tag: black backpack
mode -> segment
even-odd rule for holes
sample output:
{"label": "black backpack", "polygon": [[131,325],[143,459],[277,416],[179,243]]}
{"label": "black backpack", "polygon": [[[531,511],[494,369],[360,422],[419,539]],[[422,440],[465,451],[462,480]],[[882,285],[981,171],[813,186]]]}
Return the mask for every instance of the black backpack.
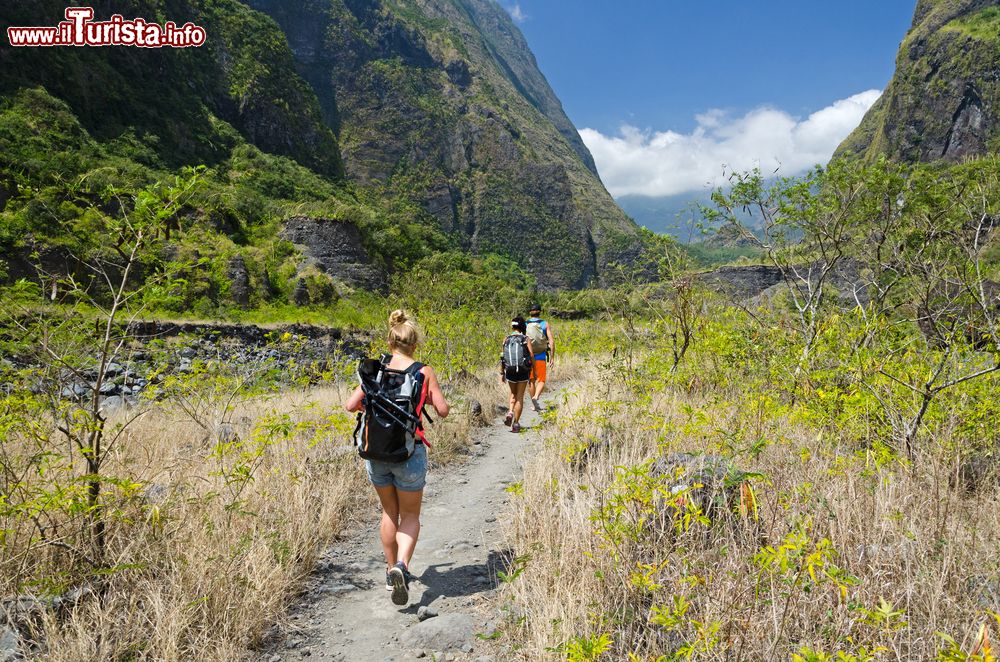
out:
{"label": "black backpack", "polygon": [[404,462],[412,456],[417,443],[422,442],[423,431],[420,416],[424,415],[430,420],[423,408],[426,397],[426,387],[421,363],[415,362],[403,371],[387,368],[388,356],[381,360],[365,359],[360,361],[357,373],[364,396],[365,411],[359,413],[354,438],[360,456],[365,459],[394,463]]}
{"label": "black backpack", "polygon": [[532,364],[532,357],[529,350],[526,335],[512,333],[505,338],[501,359],[502,366],[506,369],[511,369],[521,371],[531,370]]}

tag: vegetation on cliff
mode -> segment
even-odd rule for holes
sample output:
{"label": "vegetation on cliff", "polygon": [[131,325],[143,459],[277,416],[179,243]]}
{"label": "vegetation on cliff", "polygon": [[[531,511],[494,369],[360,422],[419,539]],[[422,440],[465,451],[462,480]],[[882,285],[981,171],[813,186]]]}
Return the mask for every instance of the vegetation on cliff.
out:
{"label": "vegetation on cliff", "polygon": [[954,162],[970,157],[977,157],[1000,151],[1000,84],[997,79],[997,64],[1000,60],[1000,20],[996,3],[991,0],[921,0],[917,6],[912,27],[900,46],[895,73],[885,92],[868,113],[860,125],[839,148],[837,155],[858,155],[870,160],[880,155],[909,162],[943,160]]}

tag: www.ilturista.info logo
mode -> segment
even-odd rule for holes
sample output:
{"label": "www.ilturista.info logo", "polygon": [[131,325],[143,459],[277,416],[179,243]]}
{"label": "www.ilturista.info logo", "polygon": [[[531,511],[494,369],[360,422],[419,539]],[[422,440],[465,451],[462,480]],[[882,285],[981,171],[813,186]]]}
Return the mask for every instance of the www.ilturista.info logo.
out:
{"label": "www.ilturista.info logo", "polygon": [[189,22],[179,27],[173,21],[161,25],[139,18],[127,20],[120,15],[113,15],[110,20],[95,22],[93,7],[68,7],[65,11],[65,19],[55,27],[7,27],[7,36],[12,47],[91,46],[130,46],[146,48],[175,48],[198,47],[204,44],[207,36],[205,29]]}

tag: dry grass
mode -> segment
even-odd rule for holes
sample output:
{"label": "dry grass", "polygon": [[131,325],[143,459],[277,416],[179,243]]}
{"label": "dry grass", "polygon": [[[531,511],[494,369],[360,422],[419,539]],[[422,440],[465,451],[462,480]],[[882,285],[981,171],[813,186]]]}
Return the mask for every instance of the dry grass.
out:
{"label": "dry grass", "polygon": [[[240,402],[222,439],[209,434],[170,402],[158,404],[134,422],[106,467],[106,474],[142,486],[129,494],[105,489],[105,501],[109,516],[107,558],[113,572],[83,582],[90,590],[72,607],[47,611],[33,624],[40,659],[63,662],[104,659],[157,660],[244,660],[269,624],[279,621],[289,601],[325,546],[353,522],[375,522],[376,502],[364,476],[363,465],[348,443],[355,422],[340,407],[350,388],[346,384]],[[87,569],[65,549],[29,540],[30,522],[7,519],[0,526],[17,532],[2,546],[0,595],[61,593],[68,586],[80,586]],[[450,389],[457,406],[452,416],[431,428],[434,465],[456,460],[464,454],[475,423],[468,414],[467,399],[498,392],[495,385],[480,377]],[[54,515],[68,532],[80,520],[64,514]],[[249,465],[253,480],[240,481],[234,470]],[[53,451],[66,452],[58,438],[52,439]],[[55,477],[35,479],[50,488]]]}
{"label": "dry grass", "polygon": [[[866,648],[878,660],[933,659],[944,643],[938,632],[952,635],[967,653],[981,624],[994,623],[988,609],[1000,611],[1000,510],[996,506],[1000,493],[996,486],[971,496],[948,487],[956,468],[945,453],[930,450],[910,467],[877,461],[877,454],[847,447],[842,440],[824,438],[804,423],[718,398],[663,392],[641,407],[594,368],[568,397],[544,431],[544,441],[527,464],[522,493],[511,501],[506,537],[517,554],[530,556],[521,575],[504,589],[512,612],[502,647],[516,649],[511,659],[626,659],[628,652],[645,659],[783,660],[804,649],[861,656]],[[742,470],[762,473],[766,478],[756,483],[760,520],[732,514],[708,527],[695,523],[686,531],[658,528],[640,498],[625,501],[624,522],[647,521],[642,535],[613,544],[597,532],[609,522],[594,515],[641,481],[616,481],[617,467],[631,467],[674,450],[728,454]],[[803,551],[786,570],[767,571],[761,549],[781,547],[791,532],[801,531]],[[771,442],[758,455],[734,453],[726,437],[750,426]],[[690,605],[677,622],[650,623],[654,607],[676,607],[675,595]],[[588,657],[579,637],[593,638],[606,633],[615,644],[606,654]],[[604,439],[604,448],[581,467],[577,449]],[[814,563],[812,580],[805,558],[828,540],[833,549]],[[883,599],[897,615],[881,617],[876,613]],[[667,510],[662,501],[653,500],[645,506]]]}

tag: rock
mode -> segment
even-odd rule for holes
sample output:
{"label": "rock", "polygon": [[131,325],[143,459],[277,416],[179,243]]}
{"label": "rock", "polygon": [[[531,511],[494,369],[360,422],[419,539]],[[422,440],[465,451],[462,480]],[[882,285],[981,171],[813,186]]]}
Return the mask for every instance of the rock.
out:
{"label": "rock", "polygon": [[470,616],[463,614],[446,614],[420,622],[408,630],[402,637],[403,644],[410,648],[441,651],[460,651],[467,645],[472,646],[473,630],[473,623]]}
{"label": "rock", "polygon": [[987,453],[980,452],[968,455],[962,459],[957,472],[950,477],[951,488],[962,490],[969,493],[975,493],[985,488],[997,485],[1000,481],[1000,463],[997,458]]}
{"label": "rock", "polygon": [[5,625],[0,628],[0,662],[12,662],[23,659],[21,654],[20,647],[21,640],[17,631],[9,626]]}
{"label": "rock", "polygon": [[301,307],[308,306],[311,302],[307,284],[304,278],[299,278],[292,294],[292,300],[294,304]]}
{"label": "rock", "polygon": [[85,384],[80,383],[76,383],[64,388],[61,393],[61,397],[68,399],[78,399],[83,397],[92,392],[92,388]]}
{"label": "rock", "polygon": [[774,286],[784,282],[781,270],[777,267],[766,265],[750,265],[748,266],[724,266],[706,273],[699,274],[698,280],[737,299],[746,299],[755,297]]}
{"label": "rock", "polygon": [[108,377],[114,377],[120,375],[124,370],[120,364],[113,362],[111,362],[106,365],[105,370],[105,375]]}
{"label": "rock", "polygon": [[996,576],[992,577],[983,575],[978,575],[966,579],[966,589],[969,595],[971,595],[977,604],[984,609],[995,611],[1000,611],[1000,576]]}
{"label": "rock", "polygon": [[449,79],[452,83],[462,88],[468,87],[472,81],[472,76],[467,62],[461,59],[457,59],[448,63],[445,68]]}
{"label": "rock", "polygon": [[124,398],[118,395],[114,395],[112,396],[103,398],[100,404],[100,408],[103,414],[107,416],[113,415],[124,408],[126,404]]}
{"label": "rock", "polygon": [[364,247],[359,229],[353,223],[336,220],[297,216],[288,219],[281,231],[281,237],[300,247],[303,253],[323,272],[354,287],[383,291],[388,283],[385,274],[378,268]]}
{"label": "rock", "polygon": [[169,497],[170,489],[165,485],[153,483],[147,486],[143,494],[143,501],[150,505],[155,505],[162,504]]}
{"label": "rock", "polygon": [[495,405],[495,413],[498,415],[506,415],[508,411],[508,406],[504,404]]}
{"label": "rock", "polygon": [[419,621],[424,621],[430,618],[438,616],[437,610],[429,606],[423,605],[418,608],[417,612],[417,616]]}
{"label": "rock", "polygon": [[221,423],[216,426],[216,436],[221,443],[229,443],[234,440],[237,436],[234,426],[230,423]]}
{"label": "rock", "polygon": [[494,657],[489,655],[484,655],[476,658],[475,662],[494,662]]}
{"label": "rock", "polygon": [[242,255],[237,255],[230,259],[227,269],[227,276],[230,281],[230,294],[234,303],[243,308],[249,307],[250,301],[250,275]]}
{"label": "rock", "polygon": [[86,599],[94,596],[94,590],[88,586],[79,586],[71,589],[59,596],[53,598],[51,605],[52,609],[62,612],[77,608]]}
{"label": "rock", "polygon": [[672,494],[685,493],[685,498],[689,499],[700,508],[702,513],[713,521],[731,514],[734,505],[739,502],[739,484],[728,485],[726,481],[732,467],[726,459],[715,455],[696,455],[688,453],[672,453],[657,460],[651,468],[651,475],[665,478]]}
{"label": "rock", "polygon": [[277,654],[273,654],[269,659],[269,662],[281,662],[281,656]]}

